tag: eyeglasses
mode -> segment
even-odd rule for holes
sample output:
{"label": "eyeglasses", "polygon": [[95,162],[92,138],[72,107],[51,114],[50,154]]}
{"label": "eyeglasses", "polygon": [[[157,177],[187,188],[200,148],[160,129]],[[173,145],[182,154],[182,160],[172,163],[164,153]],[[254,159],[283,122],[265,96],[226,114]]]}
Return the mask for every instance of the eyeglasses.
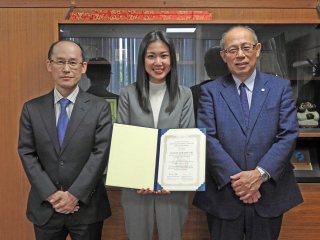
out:
{"label": "eyeglasses", "polygon": [[241,47],[237,46],[232,46],[226,49],[223,49],[222,52],[224,52],[226,54],[234,56],[238,54],[240,49],[246,55],[251,54],[256,46],[258,44],[246,43],[245,43],[240,46]]}
{"label": "eyeglasses", "polygon": [[50,63],[54,63],[56,65],[60,68],[63,68],[66,64],[68,65],[70,69],[77,69],[81,64],[82,66],[83,62],[79,62],[75,60],[50,60]]}

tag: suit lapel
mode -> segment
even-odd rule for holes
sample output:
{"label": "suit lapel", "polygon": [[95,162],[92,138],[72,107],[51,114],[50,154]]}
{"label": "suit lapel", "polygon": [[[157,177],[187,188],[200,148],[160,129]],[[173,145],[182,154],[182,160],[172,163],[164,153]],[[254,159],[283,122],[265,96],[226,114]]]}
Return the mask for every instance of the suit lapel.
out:
{"label": "suit lapel", "polygon": [[59,154],[60,150],[60,147],[58,141],[56,126],[56,120],[54,106],[54,102],[53,91],[52,91],[45,97],[44,97],[42,101],[40,110],[40,114],[46,130],[52,141],[57,154]]}
{"label": "suit lapel", "polygon": [[254,86],[251,103],[250,111],[249,124],[249,128],[252,130],[262,109],[262,107],[265,102],[267,96],[270,89],[267,83],[267,79],[263,78],[259,72],[257,70],[256,80],[255,78]]}
{"label": "suit lapel", "polygon": [[60,154],[62,153],[70,141],[70,140],[77,129],[83,118],[86,114],[89,108],[90,99],[84,94],[82,90],[79,90],[79,92],[74,106],[72,112],[71,117],[69,122],[63,143],[61,147],[61,151]]}
{"label": "suit lapel", "polygon": [[229,108],[237,120],[242,129],[244,133],[246,133],[246,129],[245,122],[241,106],[239,95],[234,81],[231,74],[224,78],[223,84],[224,88],[221,90],[221,94]]}

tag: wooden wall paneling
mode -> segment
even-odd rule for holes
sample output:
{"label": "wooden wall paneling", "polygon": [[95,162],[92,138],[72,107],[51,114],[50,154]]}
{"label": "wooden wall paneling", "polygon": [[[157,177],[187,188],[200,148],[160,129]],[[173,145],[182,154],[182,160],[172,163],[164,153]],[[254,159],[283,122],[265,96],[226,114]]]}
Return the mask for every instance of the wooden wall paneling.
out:
{"label": "wooden wall paneling", "polygon": [[68,7],[73,2],[78,7],[84,7],[88,8],[93,7],[114,7],[112,8],[120,7],[135,8],[139,7],[148,8],[152,7],[156,8],[158,7],[165,8],[169,7],[188,8],[206,8],[210,7],[217,8],[237,8],[241,7],[258,8],[284,8],[282,9],[291,8],[315,8],[316,6],[317,0],[280,0],[282,1],[274,0],[243,0],[239,1],[229,0],[196,0],[198,1],[190,0],[165,0],[161,1],[139,0],[131,1],[133,0],[124,0],[120,1],[116,0],[107,0],[109,1],[101,0],[54,0],[56,1],[48,0],[2,0],[0,3],[0,7],[35,7],[51,7],[55,8],[60,7]]}
{"label": "wooden wall paneling", "polygon": [[0,8],[0,31],[1,35],[0,42],[1,55],[0,62],[1,69],[0,70],[0,98],[1,102],[0,115],[1,136],[0,141],[0,167],[1,171],[0,178],[0,207],[1,211],[0,225],[1,239],[8,240],[17,239],[26,240],[30,240],[34,239],[32,225],[25,217],[27,196],[30,187],[21,165],[17,152],[18,124],[21,108],[24,101],[48,91],[53,86],[45,69],[46,52],[53,38],[53,20],[65,17],[66,9],[18,9]]}
{"label": "wooden wall paneling", "polygon": [[304,197],[304,203],[286,213],[284,217],[282,228],[280,236],[280,240],[299,240],[303,239],[308,240],[315,240],[319,239],[320,233],[320,183],[303,183],[299,184],[299,185]]}
{"label": "wooden wall paneling", "polygon": [[25,201],[20,201],[26,198],[26,186],[19,163],[16,156],[17,138],[17,124],[16,120],[19,114],[18,111],[19,107],[18,104],[21,91],[19,80],[21,74],[19,56],[19,49],[17,46],[22,45],[16,34],[19,30],[20,24],[19,18],[9,18],[10,10],[1,11],[1,31],[0,46],[3,51],[1,59],[1,104],[0,115],[2,120],[1,127],[0,149],[1,157],[0,165],[1,173],[1,179],[0,183],[1,195],[0,205],[2,218],[0,220],[1,236],[5,239],[13,239],[11,231],[15,231],[16,227],[20,229],[22,234],[26,233],[28,224],[24,217],[25,207]]}

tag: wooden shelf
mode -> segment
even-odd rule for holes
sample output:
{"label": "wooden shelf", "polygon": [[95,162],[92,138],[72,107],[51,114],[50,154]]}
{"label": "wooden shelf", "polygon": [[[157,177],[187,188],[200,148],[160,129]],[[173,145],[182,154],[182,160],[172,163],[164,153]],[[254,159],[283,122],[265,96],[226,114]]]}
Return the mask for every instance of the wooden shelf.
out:
{"label": "wooden shelf", "polygon": [[300,128],[300,131],[299,138],[307,138],[320,137],[320,128]]}

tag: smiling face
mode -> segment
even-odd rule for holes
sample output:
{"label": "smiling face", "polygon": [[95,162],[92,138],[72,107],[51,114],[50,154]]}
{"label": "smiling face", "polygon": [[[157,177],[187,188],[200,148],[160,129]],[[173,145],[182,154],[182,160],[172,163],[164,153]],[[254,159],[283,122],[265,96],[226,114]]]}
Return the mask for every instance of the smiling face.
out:
{"label": "smiling face", "polygon": [[145,67],[145,71],[149,74],[149,80],[154,83],[160,83],[166,80],[166,76],[167,76],[171,69],[171,60],[170,56],[169,47],[163,42],[159,40],[158,40],[148,45],[144,58]]}
{"label": "smiling face", "polygon": [[[51,59],[47,60],[47,69],[50,73],[55,83],[55,86],[60,93],[65,97],[69,95],[76,87],[81,78],[81,76],[86,70],[87,64],[82,60],[81,50],[78,45],[74,43],[66,41],[61,41],[55,45],[52,52]],[[68,63],[64,64],[60,64],[65,61],[70,62],[74,62],[78,63],[74,66],[70,66]]]}
{"label": "smiling face", "polygon": [[[226,62],[231,73],[243,81],[247,79],[253,72],[256,67],[257,58],[259,57],[261,49],[261,43],[256,43],[252,33],[246,28],[237,27],[233,29],[226,33],[224,40],[224,49],[240,48],[239,50],[236,54],[228,53],[222,51],[220,54],[224,61]],[[247,45],[251,45],[253,50],[247,51],[243,51],[241,48],[242,47]]]}

